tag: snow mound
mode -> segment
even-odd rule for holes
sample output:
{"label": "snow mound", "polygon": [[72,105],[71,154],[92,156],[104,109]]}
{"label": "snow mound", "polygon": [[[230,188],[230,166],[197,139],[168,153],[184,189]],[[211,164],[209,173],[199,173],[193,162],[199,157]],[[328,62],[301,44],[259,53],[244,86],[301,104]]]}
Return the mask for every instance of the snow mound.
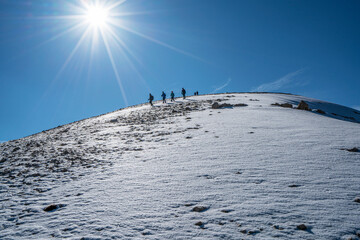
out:
{"label": "snow mound", "polygon": [[[224,94],[196,96],[166,104],[155,102],[154,108],[144,104],[66,125],[21,139],[0,144],[0,239],[229,239],[358,239],[360,235],[360,124],[360,112],[346,107],[297,95],[261,93],[228,93]],[[310,110],[296,109],[302,100]]]}

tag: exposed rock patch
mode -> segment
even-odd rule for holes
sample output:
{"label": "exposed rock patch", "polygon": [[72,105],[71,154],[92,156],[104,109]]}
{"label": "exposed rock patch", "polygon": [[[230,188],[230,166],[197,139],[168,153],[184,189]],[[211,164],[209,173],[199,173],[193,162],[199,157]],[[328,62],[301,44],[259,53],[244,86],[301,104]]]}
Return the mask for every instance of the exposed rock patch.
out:
{"label": "exposed rock patch", "polygon": [[223,104],[219,104],[218,102],[214,102],[216,103],[213,103],[211,108],[214,109],[228,108],[232,108],[233,106],[233,105],[225,103]]}
{"label": "exposed rock patch", "polygon": [[245,107],[249,105],[242,103],[238,103],[240,104],[235,104],[232,106],[237,107]]}
{"label": "exposed rock patch", "polygon": [[359,152],[359,149],[355,147],[353,148],[348,148],[350,149],[345,148],[341,148],[341,150],[345,150],[349,152]]}
{"label": "exposed rock patch", "polygon": [[244,107],[249,105],[242,103],[232,105],[234,104],[231,104],[227,103],[219,104],[218,102],[214,102],[211,107],[213,109],[220,109],[227,108],[240,107]]}
{"label": "exposed rock patch", "polygon": [[223,213],[229,213],[233,211],[234,210],[228,209],[224,209],[220,211]]}
{"label": "exposed rock patch", "polygon": [[298,231],[299,230],[305,231],[309,228],[304,224],[301,224],[297,226]]}
{"label": "exposed rock patch", "polygon": [[209,209],[208,207],[202,206],[197,206],[193,208],[192,211],[195,212],[203,212]]}
{"label": "exposed rock patch", "polygon": [[281,104],[279,103],[270,104],[273,106],[277,106],[287,108],[293,108],[293,105],[289,103],[285,103]]}
{"label": "exposed rock patch", "polygon": [[60,208],[65,207],[65,205],[63,204],[52,204],[48,206],[43,209],[44,211],[48,212],[56,210]]}
{"label": "exposed rock patch", "polygon": [[297,107],[297,109],[302,110],[311,111],[311,108],[310,110],[309,106],[305,101],[301,100]]}
{"label": "exposed rock patch", "polygon": [[324,110],[318,109],[315,111],[320,114],[326,114],[326,112],[322,111]]}
{"label": "exposed rock patch", "polygon": [[195,223],[195,225],[200,227],[204,226],[204,223],[201,221],[199,221]]}
{"label": "exposed rock patch", "polygon": [[261,232],[259,231],[261,230],[249,230],[247,234],[250,235],[255,235]]}

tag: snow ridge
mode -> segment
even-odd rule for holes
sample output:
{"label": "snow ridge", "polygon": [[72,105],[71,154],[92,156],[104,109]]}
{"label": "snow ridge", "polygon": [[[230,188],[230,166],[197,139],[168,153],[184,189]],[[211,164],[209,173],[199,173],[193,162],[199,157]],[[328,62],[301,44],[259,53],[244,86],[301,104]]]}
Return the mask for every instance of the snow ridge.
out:
{"label": "snow ridge", "polygon": [[[296,95],[255,93],[229,93],[225,94],[197,96],[167,104],[156,102],[154,107],[144,104],[66,125],[21,139],[0,144],[0,239],[217,239],[358,239],[360,234],[360,204],[356,201],[360,196],[360,154],[357,150],[360,146],[360,111],[338,105]],[[294,109],[303,100],[311,110],[307,111]],[[287,107],[281,107],[285,102]]]}

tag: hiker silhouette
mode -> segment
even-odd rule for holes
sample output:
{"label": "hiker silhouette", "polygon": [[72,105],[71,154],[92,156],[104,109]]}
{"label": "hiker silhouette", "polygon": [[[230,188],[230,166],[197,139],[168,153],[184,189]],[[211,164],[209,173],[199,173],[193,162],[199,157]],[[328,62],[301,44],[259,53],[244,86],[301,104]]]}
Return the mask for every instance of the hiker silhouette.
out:
{"label": "hiker silhouette", "polygon": [[186,91],[183,87],[181,92],[184,100],[186,98],[185,93],[186,95]]}
{"label": "hiker silhouette", "polygon": [[154,100],[154,98],[153,96],[150,92],[149,94],[149,99],[148,99],[150,104],[151,104],[152,107],[153,105],[152,101]]}
{"label": "hiker silhouette", "polygon": [[162,96],[161,94],[163,101],[163,103],[166,103],[166,95],[164,91],[162,91]]}

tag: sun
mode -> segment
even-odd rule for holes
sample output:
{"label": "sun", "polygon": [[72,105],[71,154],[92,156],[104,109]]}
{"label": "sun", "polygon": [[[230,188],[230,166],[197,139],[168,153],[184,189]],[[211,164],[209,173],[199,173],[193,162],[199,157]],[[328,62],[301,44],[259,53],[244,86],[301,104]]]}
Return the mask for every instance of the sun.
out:
{"label": "sun", "polygon": [[89,25],[95,28],[99,28],[104,27],[107,23],[109,19],[109,11],[103,7],[101,6],[89,6],[86,12],[85,17],[86,20]]}

